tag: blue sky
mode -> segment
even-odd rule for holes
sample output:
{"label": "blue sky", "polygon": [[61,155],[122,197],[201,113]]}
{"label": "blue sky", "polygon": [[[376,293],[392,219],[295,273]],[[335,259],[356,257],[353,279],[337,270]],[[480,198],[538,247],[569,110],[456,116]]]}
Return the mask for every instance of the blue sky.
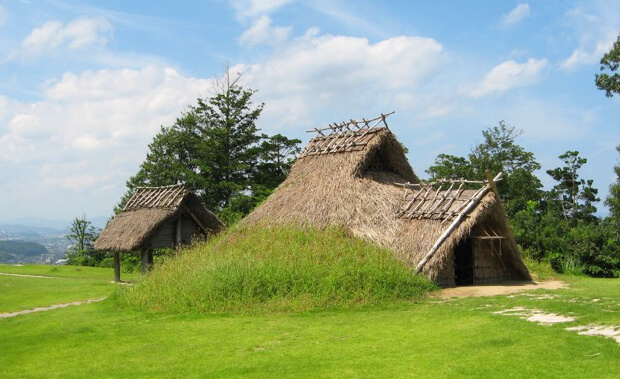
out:
{"label": "blue sky", "polygon": [[89,217],[108,216],[125,189],[125,181],[136,172],[160,126],[169,124],[199,97],[209,95],[213,78],[222,73],[223,64],[244,73],[244,84],[256,90],[255,100],[266,104],[258,126],[266,133],[280,133],[307,141],[306,128],[394,111],[388,122],[395,135],[409,148],[408,159],[421,177],[439,153],[466,155],[481,139],[481,131],[503,121],[524,131],[517,141],[534,154],[544,169],[538,174],[548,188],[553,183],[544,171],[561,165],[557,156],[570,149],[579,151],[589,160],[580,175],[593,180],[604,200],[619,157],[614,147],[620,143],[620,96],[609,99],[593,85],[600,59],[620,32],[620,1],[396,1],[282,0],[144,1],[0,0],[0,221],[25,217],[68,219],[84,213]]}

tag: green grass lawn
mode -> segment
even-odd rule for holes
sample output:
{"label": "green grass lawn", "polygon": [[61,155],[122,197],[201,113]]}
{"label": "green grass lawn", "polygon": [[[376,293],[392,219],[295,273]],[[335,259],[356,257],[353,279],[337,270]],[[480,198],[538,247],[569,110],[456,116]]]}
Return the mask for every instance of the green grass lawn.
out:
{"label": "green grass lawn", "polygon": [[[620,376],[620,345],[608,338],[582,336],[564,329],[569,326],[595,324],[620,326],[620,279],[569,278],[570,289],[531,292],[527,294],[446,300],[426,299],[413,303],[401,302],[392,306],[285,313],[257,314],[179,314],[151,313],[119,308],[113,299],[99,303],[21,316],[0,321],[0,377],[388,377],[454,377],[529,378],[534,377],[615,378]],[[528,307],[577,317],[575,322],[544,326],[492,312],[516,306]],[[531,295],[550,294],[546,298]]]}
{"label": "green grass lawn", "polygon": [[[113,280],[114,277],[112,268],[87,267],[83,266],[69,266],[37,265],[33,264],[25,265],[14,265],[0,264],[0,273],[6,273],[28,275],[33,275],[59,277],[67,278],[86,279],[90,280],[95,279],[108,282]],[[141,275],[138,273],[122,273],[120,278],[124,281],[134,281]]]}
{"label": "green grass lawn", "polygon": [[[64,266],[28,265],[20,266],[0,265],[0,273],[47,276],[53,278],[38,278],[0,275],[0,313],[11,312],[63,303],[71,302],[108,296],[116,285],[109,282],[113,279],[113,270],[104,268]],[[125,274],[124,279],[136,279],[136,274]]]}

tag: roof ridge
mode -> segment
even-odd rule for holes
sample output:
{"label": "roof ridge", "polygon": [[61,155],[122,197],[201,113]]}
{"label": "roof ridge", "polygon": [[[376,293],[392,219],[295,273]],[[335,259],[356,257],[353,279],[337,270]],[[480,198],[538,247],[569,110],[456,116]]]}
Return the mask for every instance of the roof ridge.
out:
{"label": "roof ridge", "polygon": [[172,185],[155,187],[138,187],[133,195],[122,210],[126,211],[145,208],[178,208],[181,204],[187,195],[193,192],[183,184],[176,184]]}

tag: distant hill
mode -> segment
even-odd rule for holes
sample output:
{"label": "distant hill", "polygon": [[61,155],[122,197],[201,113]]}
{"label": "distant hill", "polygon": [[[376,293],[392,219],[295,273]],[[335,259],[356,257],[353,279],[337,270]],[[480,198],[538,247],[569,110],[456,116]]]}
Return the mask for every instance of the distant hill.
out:
{"label": "distant hill", "polygon": [[12,253],[25,256],[34,256],[48,253],[47,249],[41,244],[33,242],[28,242],[16,240],[4,240],[0,242],[0,250],[8,253]]}
{"label": "distant hill", "polygon": [[42,254],[50,254],[46,247],[39,243],[16,240],[0,240],[0,262],[5,263],[22,262],[32,262],[37,261]]}

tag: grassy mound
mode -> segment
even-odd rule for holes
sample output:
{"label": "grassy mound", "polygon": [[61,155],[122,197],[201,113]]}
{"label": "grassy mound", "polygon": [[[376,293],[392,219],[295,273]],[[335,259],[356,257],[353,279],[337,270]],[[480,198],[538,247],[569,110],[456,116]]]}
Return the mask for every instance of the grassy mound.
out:
{"label": "grassy mound", "polygon": [[346,236],[343,231],[336,229],[322,231],[285,228],[276,229],[236,228],[204,244],[200,244],[167,261],[133,287],[119,289],[118,298],[121,304],[157,311],[178,312],[195,311],[204,312],[251,311],[259,310],[274,311],[292,311],[341,306],[376,304],[399,300],[417,299],[435,287],[426,278],[412,274],[412,269],[395,259],[389,251],[375,247],[361,240]]}

